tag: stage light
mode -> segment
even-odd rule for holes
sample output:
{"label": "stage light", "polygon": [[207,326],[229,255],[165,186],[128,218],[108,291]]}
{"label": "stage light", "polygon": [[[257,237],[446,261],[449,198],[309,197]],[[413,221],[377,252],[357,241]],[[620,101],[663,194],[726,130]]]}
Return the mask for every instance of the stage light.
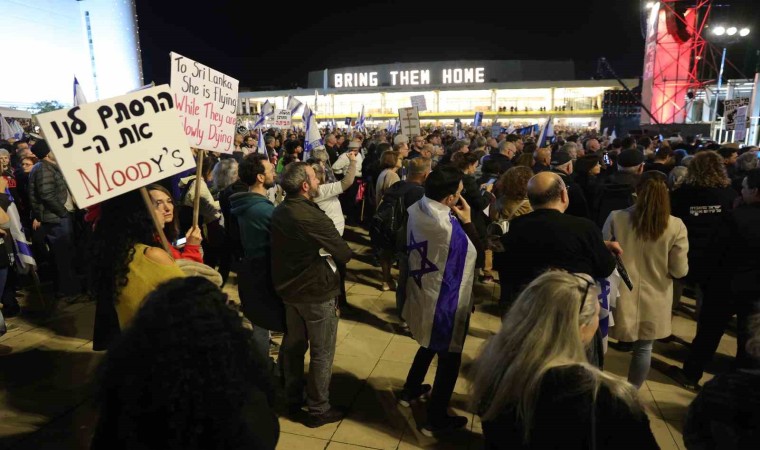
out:
{"label": "stage light", "polygon": [[728,36],[732,36],[736,34],[737,32],[738,31],[736,27],[732,26],[726,29],[726,33]]}
{"label": "stage light", "polygon": [[712,33],[718,36],[721,36],[726,33],[726,29],[722,26],[718,26],[713,29]]}
{"label": "stage light", "polygon": [[743,37],[744,37],[750,34],[750,29],[746,27],[744,27],[739,31],[739,35]]}

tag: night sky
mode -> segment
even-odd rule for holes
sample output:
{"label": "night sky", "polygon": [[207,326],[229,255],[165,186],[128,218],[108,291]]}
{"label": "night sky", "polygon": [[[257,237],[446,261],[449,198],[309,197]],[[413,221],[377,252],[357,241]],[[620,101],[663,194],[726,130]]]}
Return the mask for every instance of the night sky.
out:
{"label": "night sky", "polygon": [[[598,57],[606,57],[618,75],[624,78],[641,76],[644,43],[640,13],[645,2],[636,0],[603,0],[565,1],[558,7],[548,7],[546,2],[458,2],[459,8],[442,8],[441,2],[381,1],[312,2],[310,7],[298,9],[295,2],[249,2],[216,0],[199,3],[170,0],[137,0],[137,7],[145,82],[169,82],[169,52],[174,51],[212,67],[240,80],[240,87],[256,90],[306,87],[307,72],[329,68],[401,62],[441,61],[463,59],[574,59],[577,79],[588,79],[595,75]],[[748,6],[753,0],[731,0],[732,8],[722,8],[719,13],[745,18],[753,28],[750,43],[729,46],[729,57],[750,76],[754,71],[753,50],[760,47],[760,8]]]}

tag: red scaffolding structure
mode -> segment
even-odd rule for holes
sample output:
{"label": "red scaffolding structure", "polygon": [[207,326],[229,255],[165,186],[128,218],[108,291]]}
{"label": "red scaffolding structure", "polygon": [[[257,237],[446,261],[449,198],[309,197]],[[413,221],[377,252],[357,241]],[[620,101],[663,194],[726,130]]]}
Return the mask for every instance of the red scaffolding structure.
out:
{"label": "red scaffolding structure", "polygon": [[651,110],[651,116],[642,110],[641,123],[685,123],[687,108],[687,94],[695,91],[703,86],[703,82],[699,79],[698,70],[704,58],[706,48],[708,44],[702,36],[711,10],[711,0],[698,0],[691,2],[680,0],[664,0],[654,7],[648,18],[642,90],[642,101]]}

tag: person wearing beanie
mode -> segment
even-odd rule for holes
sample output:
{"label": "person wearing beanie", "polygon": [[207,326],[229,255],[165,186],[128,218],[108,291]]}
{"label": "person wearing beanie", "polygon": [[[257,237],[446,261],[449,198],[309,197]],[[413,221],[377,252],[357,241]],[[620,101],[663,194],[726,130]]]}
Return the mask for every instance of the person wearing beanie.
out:
{"label": "person wearing beanie", "polygon": [[74,302],[82,291],[74,270],[74,261],[75,249],[73,241],[73,214],[76,210],[61,171],[46,141],[40,140],[33,145],[32,151],[39,161],[29,174],[29,196],[33,220],[32,225],[34,230],[42,228],[51,251],[57,274],[56,298]]}

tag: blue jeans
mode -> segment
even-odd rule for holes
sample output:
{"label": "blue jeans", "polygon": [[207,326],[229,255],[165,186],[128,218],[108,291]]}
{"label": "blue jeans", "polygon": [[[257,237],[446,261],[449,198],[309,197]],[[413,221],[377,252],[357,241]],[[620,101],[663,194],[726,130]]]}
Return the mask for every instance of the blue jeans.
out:
{"label": "blue jeans", "polygon": [[310,413],[316,415],[324,413],[330,409],[329,388],[335,351],[338,320],[336,298],[323,303],[285,303],[287,331],[283,338],[281,352],[287,402],[291,405],[300,405],[303,398],[304,357],[307,347],[310,351],[310,364],[306,388],[307,405]]}
{"label": "blue jeans", "polygon": [[628,377],[629,382],[638,388],[640,388],[646,380],[651,366],[651,357],[654,340],[636,340],[632,346],[632,359],[629,366]]}
{"label": "blue jeans", "polygon": [[47,222],[42,224],[48,244],[53,255],[57,275],[56,296],[71,296],[81,293],[81,287],[74,271],[74,254],[72,218],[70,214],[68,217],[61,218],[59,223],[55,223]]}

